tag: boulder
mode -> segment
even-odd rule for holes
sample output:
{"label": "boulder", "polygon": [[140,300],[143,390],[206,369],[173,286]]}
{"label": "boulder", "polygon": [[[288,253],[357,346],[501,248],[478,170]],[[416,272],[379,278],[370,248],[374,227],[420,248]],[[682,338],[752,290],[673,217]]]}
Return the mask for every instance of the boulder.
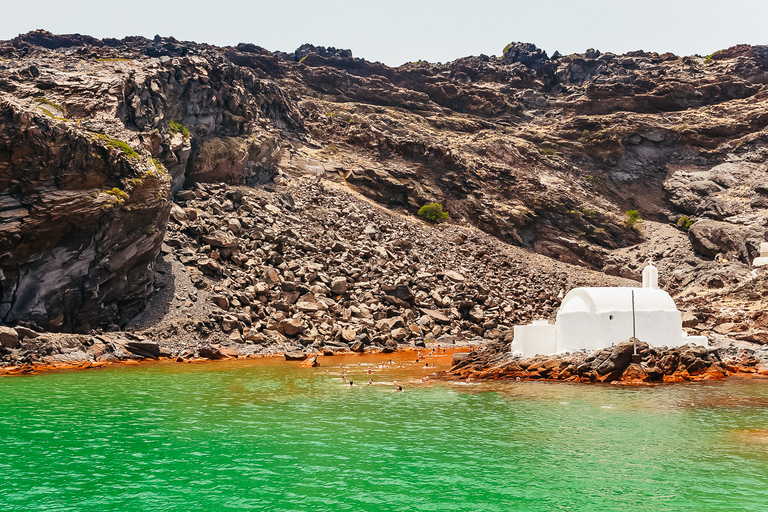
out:
{"label": "boulder", "polygon": [[145,341],[130,341],[124,344],[125,349],[134,354],[155,359],[161,356],[161,349],[157,342],[147,340]]}
{"label": "boulder", "polygon": [[286,361],[304,361],[308,357],[306,353],[297,351],[293,351],[289,352],[285,352],[284,357]]}
{"label": "boulder", "polygon": [[335,279],[331,282],[330,291],[335,295],[344,295],[347,291],[347,283],[346,278],[340,277]]}
{"label": "boulder", "polygon": [[215,295],[211,297],[212,302],[214,302],[217,306],[225,311],[229,309],[229,301],[225,296],[219,295]]}
{"label": "boulder", "polygon": [[40,333],[28,328],[21,326],[16,326],[15,329],[17,333],[20,340],[31,339],[39,337]]}
{"label": "boulder", "polygon": [[[694,249],[705,256],[712,258],[720,254],[732,259],[737,259],[743,263],[749,264],[757,253],[756,249],[764,238],[764,233],[758,229],[707,219],[702,219],[693,223],[688,231],[690,241]],[[746,244],[750,239],[750,246]]]}
{"label": "boulder", "polygon": [[280,322],[280,330],[287,336],[294,337],[301,333],[304,329],[302,321],[300,318],[293,318],[289,319],[286,319]]}
{"label": "boulder", "polygon": [[0,346],[11,349],[16,348],[19,344],[19,337],[16,330],[12,328],[4,326],[0,326]]}
{"label": "boulder", "polygon": [[421,310],[424,314],[428,316],[436,322],[443,324],[447,324],[450,323],[450,319],[442,313],[433,309],[421,308]]}
{"label": "boulder", "polygon": [[303,367],[318,367],[321,365],[319,364],[317,356],[313,356],[303,361],[300,366]]}
{"label": "boulder", "polygon": [[[633,343],[625,342],[617,345],[611,349],[606,349],[602,352],[607,355],[600,360],[596,359],[592,367],[599,375],[604,376],[609,375],[615,372],[623,371],[630,362],[634,348]],[[599,360],[599,364],[595,365]]]}

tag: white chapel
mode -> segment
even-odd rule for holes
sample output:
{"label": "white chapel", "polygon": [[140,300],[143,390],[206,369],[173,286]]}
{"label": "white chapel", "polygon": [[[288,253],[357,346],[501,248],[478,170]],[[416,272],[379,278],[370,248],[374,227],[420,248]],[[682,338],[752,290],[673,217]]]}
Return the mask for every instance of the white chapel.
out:
{"label": "white chapel", "polygon": [[558,311],[555,324],[551,325],[545,320],[537,320],[529,325],[514,326],[514,340],[511,347],[512,352],[527,357],[585,350],[595,351],[628,341],[633,335],[652,346],[678,347],[690,343],[707,346],[708,340],[703,336],[688,336],[682,329],[681,315],[670,295],[658,287],[658,270],[650,261],[643,271],[642,288],[626,287],[583,287],[572,289],[564,298]]}

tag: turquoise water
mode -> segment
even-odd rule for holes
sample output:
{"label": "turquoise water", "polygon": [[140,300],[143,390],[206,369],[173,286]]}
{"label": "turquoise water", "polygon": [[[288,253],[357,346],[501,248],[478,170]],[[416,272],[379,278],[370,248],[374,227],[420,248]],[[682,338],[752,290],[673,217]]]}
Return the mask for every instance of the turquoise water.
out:
{"label": "turquoise water", "polygon": [[[0,511],[120,511],[333,510],[418,511],[445,510],[726,511],[768,510],[768,381],[736,380],[639,388],[551,383],[418,383],[424,368],[391,369],[357,365],[372,359],[349,358],[351,378],[360,386],[350,389],[340,381],[336,370],[298,368],[297,363],[240,361],[200,365],[157,365],[0,378]],[[406,390],[393,393],[395,378]],[[378,385],[364,384],[372,377]]]}

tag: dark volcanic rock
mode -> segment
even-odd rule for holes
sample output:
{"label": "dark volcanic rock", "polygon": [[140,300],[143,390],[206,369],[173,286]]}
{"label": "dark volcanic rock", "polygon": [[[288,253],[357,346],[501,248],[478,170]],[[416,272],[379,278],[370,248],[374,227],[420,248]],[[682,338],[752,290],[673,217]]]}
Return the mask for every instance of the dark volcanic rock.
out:
{"label": "dark volcanic rock", "polygon": [[0,319],[4,322],[33,321],[45,329],[70,331],[88,329],[126,321],[141,310],[154,282],[153,266],[164,236],[170,208],[170,182],[147,158],[132,157],[99,139],[3,98],[0,102],[0,208],[3,218],[0,228]]}

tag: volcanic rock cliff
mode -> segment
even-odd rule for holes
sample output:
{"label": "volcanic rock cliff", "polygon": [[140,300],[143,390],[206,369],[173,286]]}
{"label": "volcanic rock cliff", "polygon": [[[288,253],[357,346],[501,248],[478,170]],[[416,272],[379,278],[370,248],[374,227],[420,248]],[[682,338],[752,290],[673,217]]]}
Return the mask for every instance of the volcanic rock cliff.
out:
{"label": "volcanic rock cliff", "polygon": [[[645,258],[657,258],[665,287],[674,292],[727,287],[751,278],[750,264],[766,234],[768,134],[768,47],[739,46],[705,57],[639,52],[618,55],[590,50],[583,54],[551,57],[531,44],[511,43],[500,57],[470,57],[443,64],[416,62],[394,68],[353,57],[350,51],[304,45],[291,54],[270,52],[250,43],[223,48],[165,38],[100,39],[35,31],[0,45],[0,322],[67,331],[125,328],[162,284],[155,271],[174,198],[188,209],[176,214],[172,248],[189,251],[184,260],[219,280],[231,264],[262,276],[267,267],[279,267],[290,218],[300,229],[301,216],[281,217],[280,233],[265,236],[225,219],[241,209],[240,194],[199,204],[197,184],[254,185],[279,196],[311,177],[351,188],[350,201],[358,202],[357,193],[400,213],[413,214],[427,202],[440,201],[450,213],[449,223],[473,226],[506,244],[523,247],[555,260],[635,280]],[[441,307],[444,297],[400,298],[374,286],[375,295],[392,297],[385,318]],[[540,294],[543,284],[529,292],[529,305],[554,309],[559,284]],[[259,247],[237,245],[243,230],[272,249],[243,256]],[[486,329],[460,325],[474,306],[466,306],[453,328],[482,336]],[[229,309],[233,297],[198,279]],[[275,287],[291,281],[280,268],[281,276],[267,276]],[[708,330],[713,313],[691,324]],[[494,329],[514,316],[508,313],[487,328]],[[390,245],[377,258],[398,257]],[[292,304],[278,304],[278,310],[293,314]],[[249,209],[284,203],[264,200]],[[644,222],[625,215],[637,209]],[[322,226],[337,234],[338,222]],[[333,297],[330,289],[312,292]]]}

